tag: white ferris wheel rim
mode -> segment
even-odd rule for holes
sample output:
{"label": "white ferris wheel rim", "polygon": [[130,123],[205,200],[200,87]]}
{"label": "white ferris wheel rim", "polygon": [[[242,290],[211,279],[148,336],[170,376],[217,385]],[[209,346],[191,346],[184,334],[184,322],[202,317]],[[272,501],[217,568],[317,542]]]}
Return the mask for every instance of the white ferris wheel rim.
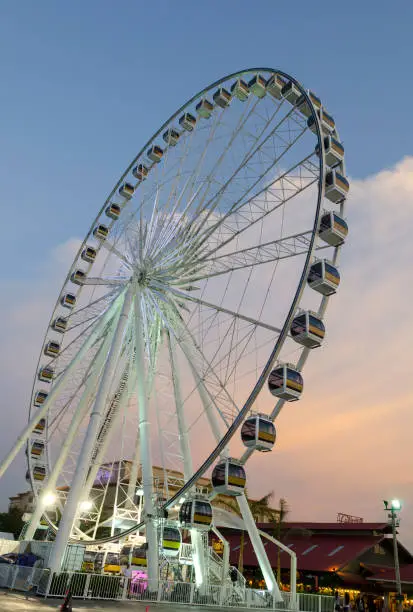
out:
{"label": "white ferris wheel rim", "polygon": [[[267,362],[246,401],[225,433],[220,442],[182,488],[163,505],[165,509],[177,501],[205,472],[220,454],[222,450],[238,429],[264,385],[273,365],[277,358],[287,335],[293,317],[299,305],[313,256],[324,195],[324,176],[325,172],[324,154],[319,156],[319,164],[318,191],[314,222],[304,264],[297,288],[288,313],[275,345],[268,358]],[[63,288],[51,317],[49,328],[57,313],[61,312],[60,299],[80,259],[82,252],[91,236],[94,228],[104,214],[106,209],[134,166],[143,156],[145,152],[174,120],[183,112],[191,107],[195,101],[231,79],[240,78],[247,74],[268,73],[280,76],[290,82],[294,83],[304,97],[311,110],[315,120],[318,143],[323,152],[324,146],[318,118],[311,100],[306,91],[294,78],[280,70],[265,68],[252,68],[225,76],[196,94],[169,118],[144,146],[122,175],[102,207],[85,238],[75,258],[64,283]],[[126,535],[136,530],[137,524],[112,538],[103,538],[95,542],[106,542]],[[303,348],[297,368],[302,368],[310,350]],[[34,494],[38,497],[38,490],[33,482],[32,467],[28,451],[29,470]],[[279,400],[270,418],[274,420],[283,405],[284,400]],[[321,301],[318,313],[323,315],[329,298],[325,297]],[[252,452],[246,451],[241,459],[244,464]],[[335,247],[334,252],[333,263],[337,261],[339,247]],[[33,396],[38,386],[36,378],[33,388]],[[42,354],[39,360],[38,371],[42,360]],[[33,403],[33,397],[30,406],[32,413]],[[113,295],[117,295],[115,284]],[[47,333],[43,347],[48,337]]]}

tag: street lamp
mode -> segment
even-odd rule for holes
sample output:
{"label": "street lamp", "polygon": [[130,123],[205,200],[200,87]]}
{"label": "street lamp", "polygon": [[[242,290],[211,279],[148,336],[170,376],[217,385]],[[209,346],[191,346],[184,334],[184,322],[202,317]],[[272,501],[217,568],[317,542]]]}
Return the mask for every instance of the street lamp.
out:
{"label": "street lamp", "polygon": [[404,597],[402,593],[398,553],[397,538],[397,528],[400,523],[398,515],[401,509],[401,503],[399,499],[394,499],[389,502],[383,499],[386,512],[388,512],[388,518],[392,528],[393,541],[395,574],[397,594],[396,598],[397,602],[397,608],[399,612],[402,612],[403,608],[402,604]]}

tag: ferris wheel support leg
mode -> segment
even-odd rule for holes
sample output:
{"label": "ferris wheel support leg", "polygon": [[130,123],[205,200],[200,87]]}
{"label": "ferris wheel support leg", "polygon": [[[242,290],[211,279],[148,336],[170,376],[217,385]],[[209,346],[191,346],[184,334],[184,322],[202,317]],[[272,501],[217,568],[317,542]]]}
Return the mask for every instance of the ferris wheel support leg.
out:
{"label": "ferris wheel support leg", "polygon": [[274,601],[279,602],[283,601],[268,558],[253,517],[247,501],[245,495],[241,494],[237,499],[241,514],[246,527],[256,556],[262,573],[268,589],[273,595]]}
{"label": "ferris wheel support leg", "polygon": [[109,309],[99,322],[94,330],[86,340],[73,360],[69,364],[64,373],[55,384],[46,400],[27,425],[19,436],[14,446],[0,465],[0,479],[22,447],[30,436],[34,428],[41,418],[44,418],[50,407],[63,391],[69,380],[69,375],[77,364],[91,347],[94,342],[98,339],[104,325],[113,313],[113,309]]}
{"label": "ferris wheel support leg", "polygon": [[[58,479],[64,465],[80,424],[86,414],[91,396],[93,393],[97,384],[97,378],[102,368],[103,364],[109,346],[110,334],[99,349],[99,352],[95,359],[95,366],[93,374],[90,375],[87,381],[80,401],[74,414],[68,431],[64,441],[59,455],[47,480],[46,486],[46,490],[53,493]],[[39,522],[46,507],[43,501],[43,496],[39,495],[35,510],[30,521],[30,524],[25,534],[25,539],[32,540],[37,529]]]}
{"label": "ferris wheel support leg", "polygon": [[207,575],[205,557],[205,552],[202,539],[202,534],[195,529],[191,529],[190,531],[193,550],[193,561],[195,572],[195,581],[198,588],[201,594],[202,594],[205,588]]}
{"label": "ferris wheel support leg", "polygon": [[88,426],[77,463],[76,469],[59,528],[49,561],[51,571],[60,571],[65,552],[77,511],[79,502],[83,496],[83,490],[90,463],[91,456],[96,440],[116,367],[121,351],[124,334],[128,321],[133,296],[131,283],[125,294],[122,307],[113,337],[112,342],[105,364],[95,401],[92,409]]}
{"label": "ferris wheel support leg", "polygon": [[151,438],[150,433],[150,426],[147,402],[147,397],[145,379],[145,364],[141,307],[141,293],[139,287],[136,287],[135,296],[135,341],[136,349],[135,364],[137,375],[137,394],[139,414],[139,435],[141,443],[140,446],[142,469],[142,479],[144,503],[144,509],[146,528],[146,536],[148,547],[148,580],[149,588],[157,589],[158,583],[158,548],[157,531],[155,523],[155,510],[153,500],[153,471],[150,442]]}
{"label": "ferris wheel support leg", "polygon": [[[168,331],[167,335],[170,361],[174,392],[175,403],[180,444],[182,454],[184,462],[184,475],[185,483],[193,474],[193,467],[183,406],[180,380],[177,365],[175,341]],[[207,582],[207,577],[205,559],[205,553],[202,536],[196,529],[191,529],[190,532],[194,558],[195,579],[197,585],[201,590],[203,585]]]}

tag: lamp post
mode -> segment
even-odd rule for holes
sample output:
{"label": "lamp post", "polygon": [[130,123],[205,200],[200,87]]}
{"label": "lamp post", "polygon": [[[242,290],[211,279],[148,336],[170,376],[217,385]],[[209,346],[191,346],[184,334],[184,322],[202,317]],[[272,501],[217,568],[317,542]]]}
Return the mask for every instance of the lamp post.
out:
{"label": "lamp post", "polygon": [[401,509],[401,503],[398,499],[394,499],[389,502],[384,499],[384,504],[387,515],[392,528],[395,574],[397,594],[396,596],[398,612],[402,612],[403,608],[403,604],[402,604],[404,597],[402,593],[398,553],[397,538],[397,532],[396,530],[400,523],[398,515]]}

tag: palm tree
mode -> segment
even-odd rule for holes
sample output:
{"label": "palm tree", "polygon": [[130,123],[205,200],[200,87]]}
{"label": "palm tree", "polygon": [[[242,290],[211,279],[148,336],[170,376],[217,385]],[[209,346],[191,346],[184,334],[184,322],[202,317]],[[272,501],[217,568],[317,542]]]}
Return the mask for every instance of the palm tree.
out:
{"label": "palm tree", "polygon": [[[290,511],[288,504],[285,498],[280,498],[279,503],[279,507],[275,521],[273,521],[273,534],[276,540],[280,541],[284,534],[285,530],[285,520]],[[277,550],[277,582],[280,583],[281,577],[281,550],[279,547]]]}
{"label": "palm tree", "polygon": [[[271,521],[275,519],[279,511],[271,508],[270,505],[270,501],[273,496],[273,492],[271,491],[258,500],[249,499],[245,490],[245,495],[253,517],[255,521],[258,521],[262,515],[269,516]],[[227,500],[220,498],[219,503],[226,508],[241,518],[241,513],[238,505],[235,499]],[[238,571],[243,574],[243,562],[245,542],[245,530],[241,530],[240,544],[238,562]]]}

